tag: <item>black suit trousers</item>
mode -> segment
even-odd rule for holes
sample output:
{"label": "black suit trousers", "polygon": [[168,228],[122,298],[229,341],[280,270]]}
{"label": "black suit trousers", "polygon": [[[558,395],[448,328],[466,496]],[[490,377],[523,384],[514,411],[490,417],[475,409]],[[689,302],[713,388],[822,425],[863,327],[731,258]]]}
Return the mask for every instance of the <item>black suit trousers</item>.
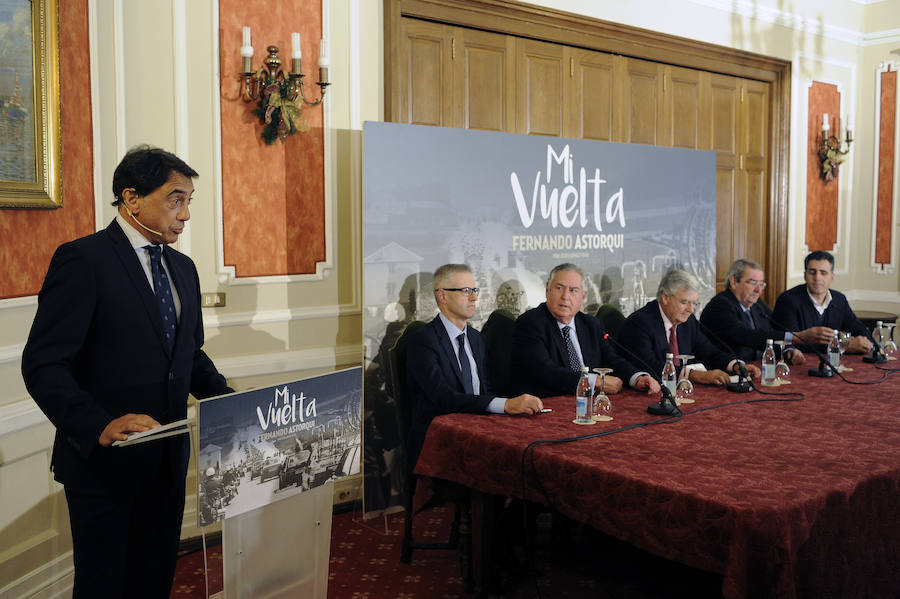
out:
{"label": "black suit trousers", "polygon": [[[73,599],[167,599],[170,595],[176,565],[185,501],[185,478],[173,477],[169,456],[164,456],[153,471],[145,472],[137,488],[123,486],[118,489],[65,487],[73,539],[75,575]],[[168,442],[160,439],[149,443]]]}

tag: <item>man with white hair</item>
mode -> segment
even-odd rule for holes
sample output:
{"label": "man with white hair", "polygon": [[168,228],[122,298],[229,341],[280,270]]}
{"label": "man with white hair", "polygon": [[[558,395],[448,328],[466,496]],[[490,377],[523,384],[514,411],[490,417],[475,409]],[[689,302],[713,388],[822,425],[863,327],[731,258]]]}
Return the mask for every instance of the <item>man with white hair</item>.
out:
{"label": "man with white hair", "polygon": [[[691,369],[689,379],[695,383],[723,385],[729,382],[730,373],[737,373],[743,362],[730,352],[724,352],[707,338],[694,315],[695,305],[699,297],[700,282],[690,273],[681,269],[672,269],[663,276],[657,291],[657,300],[651,301],[628,317],[619,333],[620,342],[636,355],[641,356],[656,374],[662,371],[667,353],[689,355],[694,355],[694,363],[703,364],[707,370]],[[746,369],[757,379],[761,373],[756,366],[747,364]]]}

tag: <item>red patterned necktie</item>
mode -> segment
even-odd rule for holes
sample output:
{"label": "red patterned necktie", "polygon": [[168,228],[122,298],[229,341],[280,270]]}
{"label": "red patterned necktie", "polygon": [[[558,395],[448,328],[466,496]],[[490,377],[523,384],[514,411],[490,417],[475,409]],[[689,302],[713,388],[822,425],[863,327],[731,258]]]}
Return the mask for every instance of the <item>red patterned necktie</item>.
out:
{"label": "red patterned necktie", "polygon": [[[679,354],[677,337],[676,333],[676,329],[677,325],[673,325],[670,330],[669,339],[669,347],[670,351],[674,357]],[[676,366],[679,364],[679,360],[675,357],[674,362]]]}

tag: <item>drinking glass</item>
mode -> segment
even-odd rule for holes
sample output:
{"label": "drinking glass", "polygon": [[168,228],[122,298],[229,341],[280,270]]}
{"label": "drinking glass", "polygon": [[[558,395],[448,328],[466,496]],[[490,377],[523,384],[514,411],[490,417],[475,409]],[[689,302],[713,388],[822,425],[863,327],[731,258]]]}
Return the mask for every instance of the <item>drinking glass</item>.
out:
{"label": "drinking glass", "polygon": [[680,354],[676,356],[680,362],[681,368],[680,373],[680,377],[676,385],[676,395],[675,393],[676,404],[683,404],[695,403],[693,396],[694,389],[692,384],[688,377],[687,363],[696,356],[685,354]]}
{"label": "drinking glass", "polygon": [[781,382],[787,381],[790,374],[790,369],[785,359],[785,351],[784,349],[787,342],[783,340],[774,341],[774,343],[780,347],[780,358],[775,367],[776,380],[780,383]]}
{"label": "drinking glass", "polygon": [[898,348],[893,339],[893,330],[896,324],[897,323],[884,323],[884,327],[888,330],[887,335],[883,334],[883,351],[887,357],[896,357]]}
{"label": "drinking glass", "polygon": [[612,368],[594,368],[593,372],[597,373],[600,377],[600,384],[596,393],[593,399],[593,404],[592,417],[594,421],[608,421],[613,419],[613,410],[611,402],[609,398],[603,390],[604,379],[605,375],[612,372]]}
{"label": "drinking glass", "polygon": [[850,332],[840,331],[838,334],[839,338],[840,353],[842,357],[848,348],[852,337]]}

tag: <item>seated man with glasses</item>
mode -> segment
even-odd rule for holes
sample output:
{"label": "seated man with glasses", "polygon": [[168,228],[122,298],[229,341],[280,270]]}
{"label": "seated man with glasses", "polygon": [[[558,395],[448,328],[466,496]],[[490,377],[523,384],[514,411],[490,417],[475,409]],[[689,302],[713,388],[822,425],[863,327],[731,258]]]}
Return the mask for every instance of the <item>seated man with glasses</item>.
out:
{"label": "seated man with glasses", "polygon": [[804,260],[804,282],[784,292],[777,298],[772,320],[774,325],[792,330],[807,329],[798,333],[794,345],[802,350],[811,351],[811,345],[823,353],[836,330],[849,332],[852,336],[846,352],[855,353],[866,353],[872,350],[872,339],[869,332],[852,311],[844,294],[829,288],[834,279],[834,257],[827,251],[813,251]]}
{"label": "seated man with glasses", "polygon": [[517,319],[514,331],[510,374],[512,387],[542,397],[565,395],[574,395],[580,378],[582,366],[612,368],[613,372],[603,380],[603,392],[614,393],[620,391],[625,380],[633,388],[653,393],[660,392],[659,383],[645,373],[639,371],[631,363],[618,355],[607,339],[601,321],[580,311],[586,297],[583,272],[576,265],[566,263],[555,267],[550,273],[546,287],[546,302],[524,313]]}
{"label": "seated man with glasses", "polygon": [[[736,374],[743,363],[732,352],[723,350],[706,336],[694,314],[695,305],[699,297],[700,283],[692,274],[680,269],[672,269],[663,276],[657,291],[657,300],[652,301],[628,316],[619,334],[622,344],[635,354],[641,356],[655,372],[661,373],[665,364],[665,353],[695,356],[691,363],[704,365],[706,369],[692,368],[689,373],[689,379],[694,383],[723,385],[729,382],[731,373]],[[746,370],[758,379],[761,371],[755,366],[747,363]],[[676,357],[676,367],[680,366]]]}
{"label": "seated man with glasses", "polygon": [[[781,330],[771,319],[771,311],[758,299],[766,286],[761,265],[749,259],[738,259],[730,266],[726,275],[726,289],[715,296],[703,310],[700,319],[701,324],[718,339],[724,341],[737,357],[745,361],[760,361],[767,339],[792,343],[793,332]],[[804,363],[804,354],[795,348],[785,346],[785,361],[797,365]],[[807,330],[796,333],[803,339],[821,332],[816,330]]]}
{"label": "seated man with glasses", "polygon": [[463,264],[449,264],[439,267],[434,274],[434,293],[440,313],[413,335],[408,346],[406,377],[409,396],[413,409],[407,444],[409,470],[413,470],[423,445],[428,427],[435,416],[460,412],[485,412],[532,415],[540,412],[544,406],[538,397],[525,394],[510,398],[495,397],[487,386],[487,377],[485,369],[485,346],[480,333],[466,323],[474,315],[479,292],[470,268]]}

